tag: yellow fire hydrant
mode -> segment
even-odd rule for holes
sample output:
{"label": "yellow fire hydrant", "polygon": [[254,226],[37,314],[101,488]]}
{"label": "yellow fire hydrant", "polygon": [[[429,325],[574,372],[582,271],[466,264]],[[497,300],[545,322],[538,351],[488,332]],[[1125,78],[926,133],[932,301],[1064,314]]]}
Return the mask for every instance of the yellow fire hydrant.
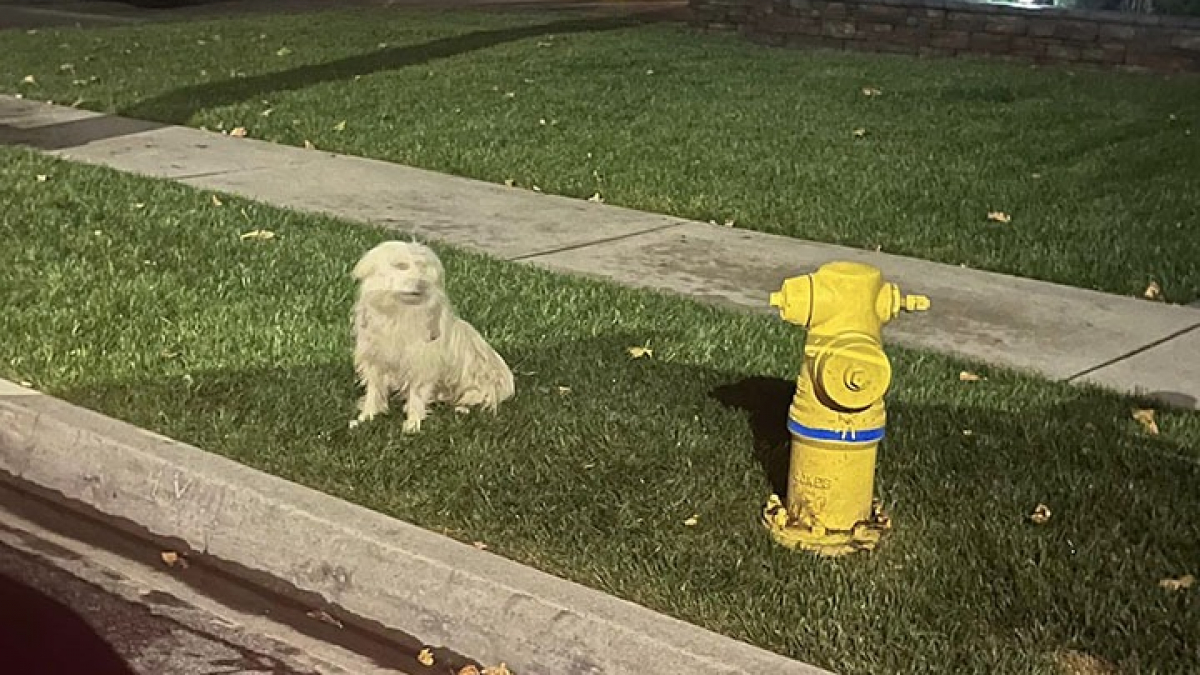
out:
{"label": "yellow fire hydrant", "polygon": [[901,311],[927,311],[931,302],[923,295],[902,296],[897,285],[884,281],[879,269],[860,263],[832,262],[810,274],[786,279],[780,291],[770,295],[770,303],[785,321],[808,328],[804,357],[788,419],[791,443],[786,504],[772,493],[762,515],[775,540],[788,548],[798,548],[832,556],[874,548],[891,523],[873,496],[877,447],[884,435],[886,416],[883,398],[891,383],[891,365],[882,348],[881,328]]}

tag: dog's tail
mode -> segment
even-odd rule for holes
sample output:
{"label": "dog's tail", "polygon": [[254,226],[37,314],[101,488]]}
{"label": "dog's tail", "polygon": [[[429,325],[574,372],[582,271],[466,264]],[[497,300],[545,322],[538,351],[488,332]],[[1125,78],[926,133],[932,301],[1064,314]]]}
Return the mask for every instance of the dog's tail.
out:
{"label": "dog's tail", "polygon": [[466,358],[462,358],[460,377],[461,405],[480,405],[493,413],[500,403],[515,395],[515,383],[513,373],[505,361],[468,322],[460,321],[456,332],[461,341],[458,347]]}

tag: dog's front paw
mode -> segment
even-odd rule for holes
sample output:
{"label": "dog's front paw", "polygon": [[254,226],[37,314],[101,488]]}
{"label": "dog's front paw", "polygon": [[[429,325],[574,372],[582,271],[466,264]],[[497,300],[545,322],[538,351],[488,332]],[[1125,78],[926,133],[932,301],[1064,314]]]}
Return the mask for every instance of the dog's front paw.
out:
{"label": "dog's front paw", "polygon": [[402,426],[402,431],[407,434],[414,434],[420,432],[422,424],[422,419],[410,418],[405,420]]}

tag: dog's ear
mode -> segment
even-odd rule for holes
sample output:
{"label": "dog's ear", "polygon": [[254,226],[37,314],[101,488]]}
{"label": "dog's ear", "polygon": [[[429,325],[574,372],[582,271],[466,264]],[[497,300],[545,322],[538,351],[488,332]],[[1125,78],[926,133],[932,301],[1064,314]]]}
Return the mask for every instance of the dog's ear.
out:
{"label": "dog's ear", "polygon": [[352,271],[353,277],[360,282],[373,274],[376,269],[376,262],[374,256],[369,255],[365,255],[358,261]]}

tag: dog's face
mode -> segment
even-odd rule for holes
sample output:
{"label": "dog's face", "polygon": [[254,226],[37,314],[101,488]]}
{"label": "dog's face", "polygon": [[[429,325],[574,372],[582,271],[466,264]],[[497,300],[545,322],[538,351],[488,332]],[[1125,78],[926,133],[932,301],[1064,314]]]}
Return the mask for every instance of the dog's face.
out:
{"label": "dog's face", "polygon": [[432,250],[421,244],[397,241],[388,241],[380,244],[365,254],[354,267],[353,276],[361,283],[361,292],[364,297],[371,295],[381,295],[408,305],[422,305],[435,295],[443,293],[444,267]]}

